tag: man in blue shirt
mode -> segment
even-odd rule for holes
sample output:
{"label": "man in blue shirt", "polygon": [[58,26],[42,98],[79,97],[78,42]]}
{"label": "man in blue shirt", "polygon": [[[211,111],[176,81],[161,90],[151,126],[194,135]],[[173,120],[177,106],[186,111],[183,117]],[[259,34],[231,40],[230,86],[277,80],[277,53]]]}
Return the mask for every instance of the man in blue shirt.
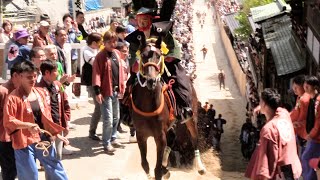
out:
{"label": "man in blue shirt", "polygon": [[125,33],[129,34],[136,30],[136,22],[135,18],[133,14],[129,14],[128,16],[128,20],[129,22],[127,26],[126,25],[126,30],[127,32]]}
{"label": "man in blue shirt", "polygon": [[8,65],[8,70],[10,70],[13,65],[14,64],[18,62],[29,61],[30,61],[30,57],[29,56],[31,49],[27,46],[29,35],[26,29],[20,29],[22,30],[18,30],[14,35],[15,40],[14,43],[9,46],[7,55],[6,62]]}

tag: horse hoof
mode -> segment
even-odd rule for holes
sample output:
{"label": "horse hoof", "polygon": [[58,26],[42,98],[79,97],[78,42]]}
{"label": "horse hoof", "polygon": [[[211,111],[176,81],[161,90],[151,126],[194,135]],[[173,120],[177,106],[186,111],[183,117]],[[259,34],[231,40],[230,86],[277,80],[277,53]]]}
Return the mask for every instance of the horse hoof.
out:
{"label": "horse hoof", "polygon": [[165,179],[169,179],[170,177],[170,172],[168,170],[167,173],[163,175],[164,180]]}
{"label": "horse hoof", "polygon": [[147,174],[147,176],[148,180],[153,180],[154,178],[149,174]]}
{"label": "horse hoof", "polygon": [[204,169],[202,170],[198,170],[198,172],[200,175],[204,175],[206,172],[206,170]]}

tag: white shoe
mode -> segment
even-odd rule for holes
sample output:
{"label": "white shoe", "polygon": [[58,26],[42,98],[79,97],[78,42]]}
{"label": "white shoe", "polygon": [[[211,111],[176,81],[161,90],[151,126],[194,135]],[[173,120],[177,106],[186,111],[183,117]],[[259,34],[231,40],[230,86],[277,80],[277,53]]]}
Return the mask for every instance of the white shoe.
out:
{"label": "white shoe", "polygon": [[136,143],[137,141],[136,137],[134,136],[130,136],[129,138],[129,142],[132,143]]}
{"label": "white shoe", "polygon": [[62,150],[62,154],[65,155],[71,155],[75,152],[74,151],[67,149],[63,147]]}
{"label": "white shoe", "polygon": [[124,135],[123,135],[117,131],[116,136],[117,139],[125,139]]}
{"label": "white shoe", "polygon": [[126,147],[123,145],[115,139],[115,140],[112,141],[111,144],[114,148],[122,148]]}

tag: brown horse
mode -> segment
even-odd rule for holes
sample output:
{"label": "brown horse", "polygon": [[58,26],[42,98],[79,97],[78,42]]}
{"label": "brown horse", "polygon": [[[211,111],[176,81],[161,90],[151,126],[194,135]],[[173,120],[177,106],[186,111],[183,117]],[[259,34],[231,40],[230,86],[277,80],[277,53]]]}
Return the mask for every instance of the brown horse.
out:
{"label": "brown horse", "polygon": [[[170,107],[166,100],[165,101],[164,93],[167,89],[168,85],[161,82],[161,76],[164,72],[165,67],[163,54],[160,49],[162,41],[160,37],[157,39],[152,38],[150,39],[141,41],[140,52],[140,60],[139,71],[137,74],[138,84],[132,87],[131,100],[132,98],[132,115],[133,123],[136,129],[137,140],[141,156],[141,163],[144,170],[149,177],[149,165],[146,158],[147,150],[147,140],[150,136],[154,137],[157,149],[157,160],[155,170],[155,179],[160,180],[163,175],[169,175],[167,168],[168,157],[171,149],[167,145],[167,138],[170,138],[167,132],[172,123],[169,119],[170,113]],[[200,174],[205,174],[205,168],[202,163],[200,157],[200,153],[197,147],[198,145],[198,132],[196,126],[196,119],[187,121],[186,125],[188,130],[190,133],[193,146],[194,146],[197,169]],[[198,105],[194,104],[194,108],[195,112]],[[195,91],[193,95],[196,97]]]}

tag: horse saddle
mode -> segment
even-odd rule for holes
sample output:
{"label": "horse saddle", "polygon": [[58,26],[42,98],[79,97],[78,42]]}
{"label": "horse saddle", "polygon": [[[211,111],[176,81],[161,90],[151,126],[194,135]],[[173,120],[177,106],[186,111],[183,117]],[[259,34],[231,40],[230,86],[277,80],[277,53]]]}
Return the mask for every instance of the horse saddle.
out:
{"label": "horse saddle", "polygon": [[[130,127],[133,127],[133,123],[131,117],[131,109],[132,111],[131,102],[132,100],[130,94],[131,96],[132,88],[138,83],[134,83],[134,84],[127,88],[123,98],[120,104],[120,118],[122,121],[122,123]],[[173,83],[172,81],[167,84],[163,82],[164,86],[167,86],[166,90],[163,93],[164,99],[169,108],[169,120],[172,125],[175,120],[177,115],[176,100],[174,93],[172,89],[172,85],[174,82]]]}
{"label": "horse saddle", "polygon": [[176,100],[174,93],[171,86],[170,81],[168,85],[168,87],[166,91],[165,90],[163,94],[164,96],[167,104],[168,104],[170,112],[170,117],[169,119],[171,123],[175,121],[177,115]]}

